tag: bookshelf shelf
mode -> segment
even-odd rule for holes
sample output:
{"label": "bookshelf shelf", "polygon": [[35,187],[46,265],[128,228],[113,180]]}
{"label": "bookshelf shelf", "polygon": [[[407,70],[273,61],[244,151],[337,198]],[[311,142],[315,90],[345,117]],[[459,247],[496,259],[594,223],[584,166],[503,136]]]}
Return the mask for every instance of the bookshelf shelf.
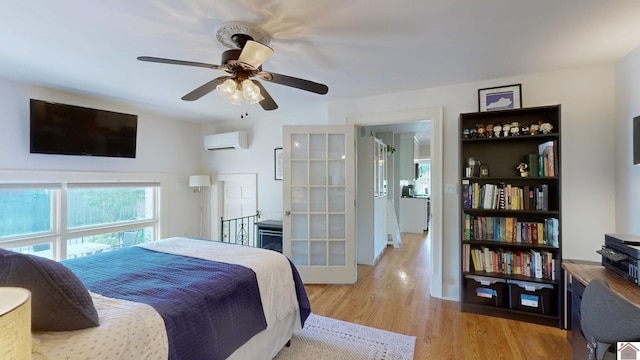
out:
{"label": "bookshelf shelf", "polygon": [[495,246],[499,245],[500,247],[507,248],[524,248],[528,249],[535,248],[540,249],[555,250],[558,248],[550,245],[538,244],[519,243],[511,242],[498,242],[490,240],[463,240],[462,243],[465,244],[484,246]]}
{"label": "bookshelf shelf", "polygon": [[507,275],[499,273],[475,272],[465,272],[465,275],[488,276],[497,278],[508,279],[539,283],[552,284],[559,284],[559,282],[557,281],[545,279],[539,279],[537,278],[518,275]]}
{"label": "bookshelf shelf", "polygon": [[537,141],[547,139],[558,138],[560,134],[556,133],[551,133],[547,134],[526,135],[514,136],[502,137],[494,138],[496,137],[488,138],[462,138],[462,143],[469,142],[503,142],[518,141],[522,141],[522,138],[533,139]]}
{"label": "bookshelf shelf", "polygon": [[[498,111],[460,114],[459,123],[460,184],[461,266],[461,307],[463,311],[507,318],[563,328],[564,281],[561,266],[562,253],[561,220],[561,152],[560,105]],[[505,137],[489,137],[476,130],[489,125],[510,125],[522,127],[550,123],[552,131],[546,134],[525,132]],[[520,163],[526,163],[527,176],[521,176]]]}
{"label": "bookshelf shelf", "polygon": [[491,213],[496,214],[502,214],[506,216],[507,214],[511,215],[526,214],[539,214],[543,215],[545,214],[551,216],[558,215],[560,211],[538,210],[520,210],[498,209],[464,209],[465,212],[471,214],[487,214]]}

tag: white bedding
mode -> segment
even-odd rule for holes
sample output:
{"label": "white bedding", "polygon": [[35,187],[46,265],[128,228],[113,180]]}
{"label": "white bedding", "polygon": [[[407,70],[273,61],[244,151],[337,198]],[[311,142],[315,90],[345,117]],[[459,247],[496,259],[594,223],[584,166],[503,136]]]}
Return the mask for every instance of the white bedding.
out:
{"label": "white bedding", "polygon": [[[253,337],[249,342],[232,354],[231,359],[271,359],[290,338],[293,332],[301,330],[299,310],[290,264],[284,256],[274,251],[184,238],[169,238],[137,246],[167,253],[241,265],[252,269],[256,274],[267,325],[267,329]],[[46,359],[55,360],[98,359],[167,359],[168,353],[167,337],[162,318],[151,306],[123,300],[110,299],[96,294],[92,295],[100,320],[100,327],[68,332],[34,333],[34,360]]]}

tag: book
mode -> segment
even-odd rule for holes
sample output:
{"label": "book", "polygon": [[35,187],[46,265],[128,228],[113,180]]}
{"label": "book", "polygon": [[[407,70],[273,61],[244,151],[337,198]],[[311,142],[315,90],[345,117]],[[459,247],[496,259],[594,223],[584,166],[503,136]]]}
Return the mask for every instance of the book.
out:
{"label": "book", "polygon": [[477,271],[479,267],[478,268],[478,263],[476,255],[476,249],[471,248],[473,249],[470,250],[471,254],[471,261],[473,266],[473,270]]}
{"label": "book", "polygon": [[529,172],[529,176],[531,177],[535,177],[539,176],[539,154],[527,154],[525,157],[525,161],[523,161],[527,164]]}
{"label": "book", "polygon": [[542,184],[541,186],[542,202],[541,206],[541,210],[545,210],[545,211],[549,210],[548,207],[548,202],[549,194],[548,184]]}
{"label": "book", "polygon": [[543,223],[537,223],[537,243],[540,244],[544,244],[544,228]]}
{"label": "book", "polygon": [[485,209],[492,209],[493,207],[494,191],[494,185],[492,184],[487,184],[483,186],[485,190],[484,192],[484,196],[482,208]]}
{"label": "book", "polygon": [[463,180],[462,183],[462,193],[463,205],[463,209],[468,209],[472,208],[472,204],[471,195],[472,197],[471,190],[471,186],[468,180]]}
{"label": "book", "polygon": [[511,217],[507,217],[505,220],[505,241],[508,242],[513,242],[514,240],[514,228],[515,218]]}
{"label": "book", "polygon": [[538,145],[539,160],[542,159],[542,176],[557,176],[556,161],[556,151],[557,145],[555,140],[551,140]]}

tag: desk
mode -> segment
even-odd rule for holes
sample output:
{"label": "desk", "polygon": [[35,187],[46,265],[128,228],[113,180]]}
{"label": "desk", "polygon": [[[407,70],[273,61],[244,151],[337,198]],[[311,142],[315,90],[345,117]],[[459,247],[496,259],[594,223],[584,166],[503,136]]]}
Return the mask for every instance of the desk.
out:
{"label": "desk", "polygon": [[610,288],[629,301],[640,306],[640,286],[615,274],[611,271],[603,267],[600,263],[583,261],[569,260],[564,260],[562,266],[569,278],[567,282],[568,286],[567,302],[569,307],[567,312],[571,331],[572,359],[587,359],[587,342],[580,330],[580,306],[583,292],[585,287],[591,280],[596,278],[603,279],[609,284]]}

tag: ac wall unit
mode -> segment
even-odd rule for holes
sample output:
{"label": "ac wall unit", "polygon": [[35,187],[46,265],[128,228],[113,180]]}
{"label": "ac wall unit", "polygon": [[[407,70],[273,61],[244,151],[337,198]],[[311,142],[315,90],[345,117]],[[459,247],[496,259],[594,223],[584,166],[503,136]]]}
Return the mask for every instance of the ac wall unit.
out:
{"label": "ac wall unit", "polygon": [[238,132],[233,132],[214,134],[204,136],[204,148],[207,150],[238,149],[248,149],[247,134],[245,131],[236,131]]}

